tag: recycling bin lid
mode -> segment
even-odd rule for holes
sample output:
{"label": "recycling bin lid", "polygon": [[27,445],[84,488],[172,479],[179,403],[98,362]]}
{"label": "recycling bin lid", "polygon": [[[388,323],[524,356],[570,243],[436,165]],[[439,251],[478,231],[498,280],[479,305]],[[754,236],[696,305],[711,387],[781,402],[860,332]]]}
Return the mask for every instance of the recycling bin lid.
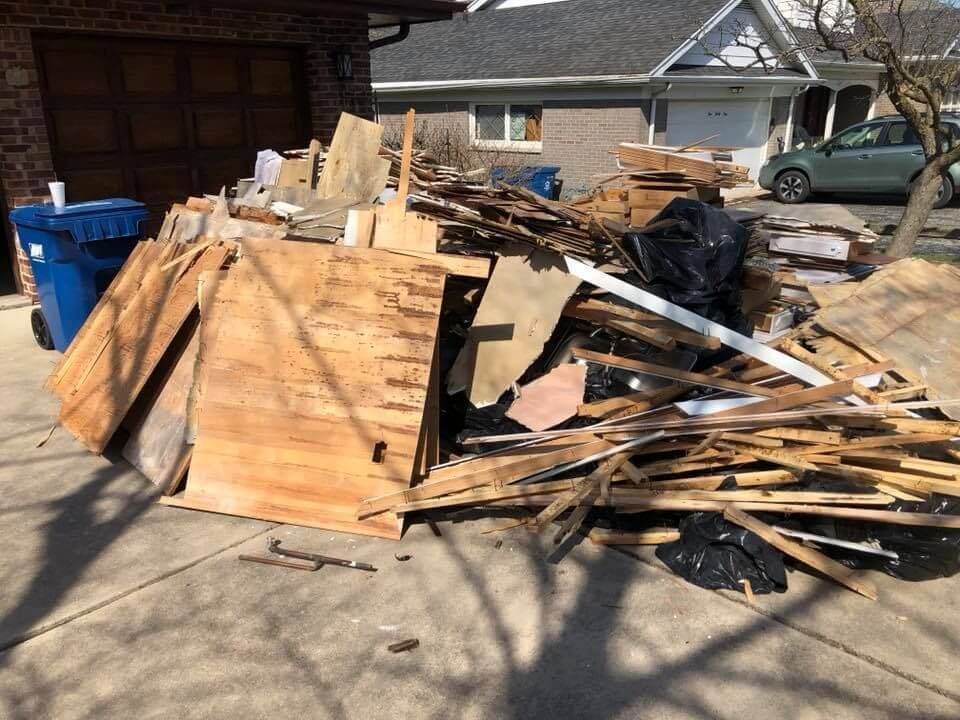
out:
{"label": "recycling bin lid", "polygon": [[15,224],[52,232],[69,231],[77,243],[90,242],[98,240],[135,235],[139,234],[139,221],[147,216],[147,211],[144,204],[128,198],[111,198],[107,199],[75,203],[68,203],[64,208],[57,208],[49,204],[24,206],[11,211],[10,216]]}

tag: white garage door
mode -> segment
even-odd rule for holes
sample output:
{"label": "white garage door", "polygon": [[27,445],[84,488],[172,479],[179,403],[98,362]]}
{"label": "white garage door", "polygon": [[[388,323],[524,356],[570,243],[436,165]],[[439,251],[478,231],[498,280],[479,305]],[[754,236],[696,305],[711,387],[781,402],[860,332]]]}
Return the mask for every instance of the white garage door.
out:
{"label": "white garage door", "polygon": [[669,100],[667,119],[667,144],[674,146],[689,144],[716,134],[719,136],[706,144],[742,148],[733,153],[735,162],[749,167],[751,180],[756,181],[764,159],[768,131],[770,99],[745,100],[694,100]]}

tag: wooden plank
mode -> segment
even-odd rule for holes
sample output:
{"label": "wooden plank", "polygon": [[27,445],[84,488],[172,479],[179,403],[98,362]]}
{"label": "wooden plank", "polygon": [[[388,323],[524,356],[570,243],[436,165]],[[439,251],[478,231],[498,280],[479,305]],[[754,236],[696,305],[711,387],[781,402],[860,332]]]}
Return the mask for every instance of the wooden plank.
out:
{"label": "wooden plank", "polygon": [[432,264],[440,266],[446,274],[456,276],[483,279],[488,279],[490,272],[490,259],[483,257],[450,254],[402,249],[391,248],[387,249],[398,254],[420,259]]}
{"label": "wooden plank", "polygon": [[193,384],[195,367],[199,346],[199,331],[195,327],[184,349],[143,418],[133,429],[122,451],[122,456],[167,495],[174,493],[185,470],[186,460],[192,451],[187,442],[187,423],[188,401]]}
{"label": "wooden plank", "polygon": [[680,531],[675,529],[649,530],[636,532],[609,530],[593,527],[588,536],[591,542],[598,545],[657,545],[675,541],[680,538]]}
{"label": "wooden plank", "polygon": [[213,317],[219,326],[210,346],[203,347],[205,380],[200,398],[199,430],[184,501],[202,503],[221,512],[397,539],[401,526],[393,514],[358,522],[356,514],[362,499],[410,487],[424,415],[445,276],[438,268],[393,253],[320,244],[247,239],[244,254],[215,293],[214,306],[201,322]]}
{"label": "wooden plank", "polygon": [[221,268],[228,255],[228,248],[211,247],[173,272],[163,272],[157,267],[151,268],[136,295],[121,313],[113,333],[103,344],[85,376],[81,378],[73,394],[65,398],[59,414],[60,423],[94,453],[102,452],[187,317],[197,305],[197,280],[200,273]]}
{"label": "wooden plank", "polygon": [[141,241],[129,257],[71,343],[58,364],[46,381],[44,387],[62,399],[74,390],[80,377],[86,373],[105,339],[114,332],[121,313],[137,292],[147,273],[156,263],[157,259],[164,250],[164,245],[151,241]]}
{"label": "wooden plank", "polygon": [[756,486],[775,486],[787,484],[795,484],[798,480],[796,475],[788,470],[766,470],[750,472],[735,472],[723,474],[675,479],[646,481],[639,483],[639,487],[660,490],[718,490],[725,482],[729,480],[735,483],[736,487],[741,488]]}
{"label": "wooden plank", "polygon": [[322,198],[342,197],[353,202],[372,202],[385,188],[390,165],[390,160],[381,158],[379,154],[384,128],[379,124],[342,112],[317,186],[317,197]]}
{"label": "wooden plank", "polygon": [[762,437],[775,438],[794,442],[824,445],[840,445],[844,439],[841,432],[816,430],[805,428],[784,427],[758,430],[755,434]]}
{"label": "wooden plank", "polygon": [[839,453],[850,450],[856,450],[921,444],[950,441],[951,436],[932,433],[917,433],[915,434],[895,434],[866,437],[848,441],[840,445],[827,444],[807,446],[797,450],[801,455],[815,454],[828,454]]}
{"label": "wooden plank", "polygon": [[777,395],[774,391],[764,387],[745,384],[715,376],[685,371],[678,369],[591,351],[576,347],[573,351],[574,357],[591,362],[634,372],[644,373],[685,383],[732,391],[749,396],[770,397]]}
{"label": "wooden plank", "polygon": [[731,418],[754,415],[765,413],[775,413],[803,406],[849,394],[854,381],[846,380],[769,398],[756,403],[735,408],[712,414],[709,418]]}
{"label": "wooden plank", "polygon": [[747,514],[735,506],[724,509],[724,518],[747,529],[786,554],[806,564],[856,592],[874,600],[878,598],[877,590],[873,584],[865,580],[855,571],[812,549],[778,534],[774,528]]}
{"label": "wooden plank", "polygon": [[404,129],[399,177],[398,181],[397,200],[405,207],[409,189],[413,140],[415,123],[415,110],[412,108],[407,111],[405,116]]}

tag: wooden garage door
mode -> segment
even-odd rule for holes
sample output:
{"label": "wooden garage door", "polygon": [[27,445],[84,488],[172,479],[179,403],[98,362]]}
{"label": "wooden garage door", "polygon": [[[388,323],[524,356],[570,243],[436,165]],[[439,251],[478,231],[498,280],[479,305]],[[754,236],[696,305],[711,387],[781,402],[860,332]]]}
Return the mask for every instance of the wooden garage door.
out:
{"label": "wooden garage door", "polygon": [[248,46],[67,35],[40,35],[35,38],[47,123],[56,172],[67,183],[68,201],[79,201],[113,196],[132,197],[149,205],[154,224],[171,203],[184,200],[188,194],[217,193],[223,185],[231,186],[240,177],[252,175],[257,149],[285,149],[305,145],[310,135],[309,115],[303,87],[301,51],[284,47]]}

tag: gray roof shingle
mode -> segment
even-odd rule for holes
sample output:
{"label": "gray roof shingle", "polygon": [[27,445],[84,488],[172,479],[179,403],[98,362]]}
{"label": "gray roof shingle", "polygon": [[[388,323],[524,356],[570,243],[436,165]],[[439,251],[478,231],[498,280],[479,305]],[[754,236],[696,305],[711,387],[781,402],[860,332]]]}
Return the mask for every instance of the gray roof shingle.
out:
{"label": "gray roof shingle", "polygon": [[569,0],[506,10],[492,10],[460,15],[453,20],[413,26],[407,40],[372,51],[371,56],[374,83],[395,82],[599,76],[649,73],[727,3],[722,0]]}

